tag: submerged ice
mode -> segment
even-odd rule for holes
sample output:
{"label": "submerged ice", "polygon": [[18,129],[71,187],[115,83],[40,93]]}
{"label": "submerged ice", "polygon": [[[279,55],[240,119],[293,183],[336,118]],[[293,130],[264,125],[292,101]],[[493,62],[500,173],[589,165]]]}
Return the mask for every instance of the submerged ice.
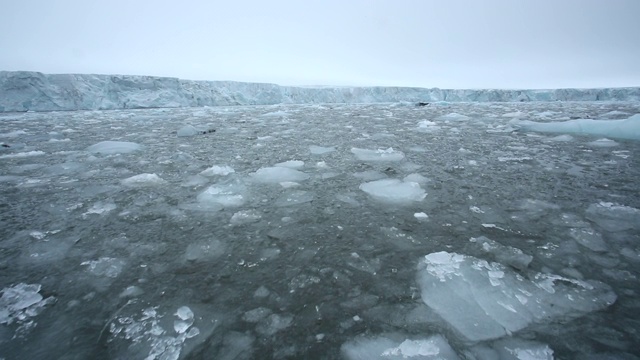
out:
{"label": "submerged ice", "polygon": [[579,316],[589,312],[603,309],[613,304],[617,297],[609,286],[598,281],[578,280],[551,274],[533,273],[520,274],[501,264],[455,253],[438,252],[426,255],[420,263],[418,269],[417,281],[422,293],[422,300],[466,339],[473,342],[499,338],[523,329],[533,323],[545,322]]}

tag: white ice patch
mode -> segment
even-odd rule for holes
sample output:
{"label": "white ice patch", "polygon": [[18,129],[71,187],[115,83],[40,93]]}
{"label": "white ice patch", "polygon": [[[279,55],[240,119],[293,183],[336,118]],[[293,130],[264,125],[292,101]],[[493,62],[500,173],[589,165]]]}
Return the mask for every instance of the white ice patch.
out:
{"label": "white ice patch", "polygon": [[582,119],[559,122],[552,122],[544,123],[529,121],[513,121],[512,125],[524,130],[543,132],[566,133],[588,134],[616,138],[625,139],[640,140],[640,113],[623,120],[598,120]]}
{"label": "white ice patch", "polygon": [[259,221],[262,217],[260,213],[254,210],[242,210],[244,211],[239,211],[233,214],[230,220],[230,225],[239,225],[251,223]]}
{"label": "white ice patch", "polygon": [[235,172],[235,171],[232,167],[224,165],[215,165],[211,167],[206,169],[198,175],[210,177],[215,176],[226,176],[230,174]]}
{"label": "white ice patch", "polygon": [[351,151],[358,159],[363,161],[382,162],[388,161],[391,162],[401,161],[404,157],[404,153],[397,151],[390,147],[386,149],[371,150],[367,149],[352,148]]}
{"label": "white ice patch", "polygon": [[30,151],[28,152],[21,152],[8,154],[4,155],[0,155],[0,159],[21,158],[31,157],[45,155],[45,152],[41,151]]}
{"label": "white ice patch", "polygon": [[82,214],[83,218],[85,218],[89,215],[93,214],[100,215],[104,215],[116,209],[117,208],[116,204],[111,201],[105,201],[107,202],[99,201],[98,201],[90,208],[86,212]]}
{"label": "white ice patch", "polygon": [[[145,360],[178,360],[186,341],[199,335],[201,330],[193,325],[195,321],[194,313],[188,306],[182,306],[175,312],[176,319],[171,323],[164,319],[164,315],[159,314],[156,307],[150,307],[142,310],[138,316],[117,316],[110,324],[109,330],[113,338],[121,337],[133,343],[138,350],[148,352]],[[132,299],[126,304],[132,304]]]}
{"label": "white ice patch", "polygon": [[154,173],[145,173],[126,178],[121,181],[123,185],[131,187],[144,187],[148,186],[161,185],[167,182]]}
{"label": "white ice patch", "polygon": [[224,207],[235,207],[243,205],[246,200],[246,188],[239,184],[216,184],[209,187],[203,192],[197,196],[198,202],[205,204],[213,203],[222,205]]}
{"label": "white ice patch", "polygon": [[53,304],[56,300],[53,296],[45,299],[40,293],[41,285],[37,284],[30,284],[20,283],[10,287],[5,288],[0,291],[2,295],[0,298],[0,324],[17,324],[20,326],[16,329],[14,337],[22,337],[31,329],[37,325],[33,318],[42,312],[47,305]]}
{"label": "white ice patch", "polygon": [[412,182],[417,183],[423,185],[425,184],[430,180],[422,175],[416,173],[412,173],[403,178],[404,183],[405,182]]}
{"label": "white ice patch", "polygon": [[303,172],[285,167],[266,167],[258,169],[255,173],[249,174],[255,182],[262,183],[278,183],[290,181],[296,182],[305,180],[309,178],[309,175]]}
{"label": "white ice patch", "polygon": [[444,337],[437,335],[421,339],[407,339],[403,336],[399,334],[390,334],[367,338],[363,337],[352,340],[342,345],[341,352],[344,357],[349,360],[358,360],[365,359],[369,360],[382,359],[407,359],[458,360],[459,358],[450,346]]}
{"label": "white ice patch", "polygon": [[605,308],[616,302],[616,295],[608,285],[595,281],[580,281],[547,274],[533,273],[529,276],[530,280],[504,265],[454,253],[441,252],[428,255],[419,263],[417,281],[422,292],[422,300],[463,336],[470,341],[479,341],[498,338],[522,329],[533,323],[547,322],[557,318],[567,319]]}
{"label": "white ice patch", "polygon": [[111,141],[103,141],[88,147],[87,151],[94,153],[110,154],[123,153],[130,153],[141,149],[143,147],[136,143],[131,142]]}
{"label": "white ice patch", "polygon": [[276,167],[283,167],[293,169],[300,169],[304,167],[304,161],[296,160],[288,160],[290,161],[281,162],[274,165]]}
{"label": "white ice patch", "polygon": [[361,184],[359,188],[376,200],[387,203],[402,205],[414,202],[422,201],[427,195],[417,182],[406,182],[396,179],[384,179]]}
{"label": "white ice patch", "polygon": [[194,136],[200,134],[202,134],[202,131],[200,131],[193,126],[191,125],[187,125],[180,128],[177,132],[177,136],[180,137],[187,137]]}

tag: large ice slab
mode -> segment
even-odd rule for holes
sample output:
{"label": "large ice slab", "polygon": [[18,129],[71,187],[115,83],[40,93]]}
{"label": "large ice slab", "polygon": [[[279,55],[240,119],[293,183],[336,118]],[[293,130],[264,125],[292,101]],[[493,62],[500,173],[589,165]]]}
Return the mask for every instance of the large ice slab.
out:
{"label": "large ice slab", "polygon": [[466,339],[473,342],[499,338],[525,328],[533,323],[551,322],[556,318],[565,319],[578,316],[608,307],[616,301],[617,296],[608,285],[595,281],[582,281],[549,274],[531,273],[526,277],[499,263],[492,263],[473,257],[443,251],[426,255],[418,265],[417,281],[421,291],[423,301]]}
{"label": "large ice slab", "polygon": [[309,175],[303,172],[293,169],[286,167],[277,166],[273,167],[266,167],[258,169],[255,173],[250,174],[254,181],[260,183],[272,183],[291,182],[295,182],[305,180],[309,178]]}
{"label": "large ice slab", "polygon": [[604,136],[615,138],[624,139],[640,140],[640,114],[636,114],[626,119],[620,120],[602,120],[580,119],[558,122],[545,122],[545,123],[530,121],[513,121],[512,125],[521,129],[526,130],[540,132],[563,133],[571,133]]}

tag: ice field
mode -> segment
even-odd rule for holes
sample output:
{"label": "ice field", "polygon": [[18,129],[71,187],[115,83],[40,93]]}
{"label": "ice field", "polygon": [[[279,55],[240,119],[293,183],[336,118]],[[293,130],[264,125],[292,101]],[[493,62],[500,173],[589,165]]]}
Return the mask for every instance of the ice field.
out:
{"label": "ice field", "polygon": [[352,105],[285,105],[0,114],[0,359],[481,359],[639,359],[640,346],[640,102],[437,103],[422,107],[407,103]]}

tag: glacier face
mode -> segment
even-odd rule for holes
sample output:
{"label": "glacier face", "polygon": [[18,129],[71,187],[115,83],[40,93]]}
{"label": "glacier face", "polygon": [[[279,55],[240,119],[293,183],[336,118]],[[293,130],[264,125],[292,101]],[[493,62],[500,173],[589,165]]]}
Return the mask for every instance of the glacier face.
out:
{"label": "glacier face", "polygon": [[640,88],[525,90],[459,90],[453,89],[393,87],[326,87],[316,88],[281,86],[275,84],[222,81],[194,81],[163,77],[114,75],[64,74],[46,74],[22,71],[12,72],[0,71],[0,112],[75,110],[92,110],[178,107],[327,103],[373,103],[406,101],[411,102],[432,102],[439,101],[464,102],[570,101],[640,101]]}

